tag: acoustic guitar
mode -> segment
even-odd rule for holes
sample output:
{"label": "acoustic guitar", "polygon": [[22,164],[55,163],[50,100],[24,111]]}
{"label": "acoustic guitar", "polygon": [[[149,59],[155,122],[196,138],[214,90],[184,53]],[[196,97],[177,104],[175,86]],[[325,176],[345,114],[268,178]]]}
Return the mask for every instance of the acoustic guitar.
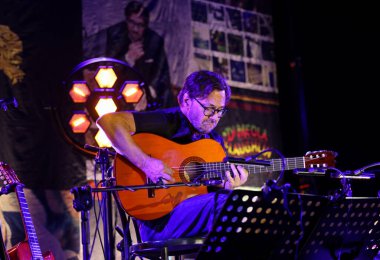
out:
{"label": "acoustic guitar", "polygon": [[[134,140],[143,151],[150,156],[161,160],[174,170],[173,176],[176,183],[203,183],[214,180],[224,179],[225,171],[230,169],[229,162],[223,162],[226,155],[221,145],[217,142],[211,139],[202,139],[189,144],[183,145],[153,134],[141,133],[133,136]],[[163,216],[172,211],[174,207],[187,198],[197,195],[207,193],[207,186],[203,185],[195,185],[191,186],[176,186],[168,188],[155,188],[117,191],[123,209],[130,215],[138,219],[145,220],[152,220]],[[335,165],[335,159],[336,153],[332,151],[320,151],[316,152],[309,152],[305,157],[285,158],[285,166],[282,159],[273,159],[269,160],[271,166],[264,166],[245,163],[233,163],[236,165],[243,164],[250,174],[265,173],[302,168],[330,167]],[[124,157],[117,154],[113,162],[116,181],[116,185],[123,186],[133,187],[152,183],[142,171]]]}
{"label": "acoustic guitar", "polygon": [[11,260],[54,260],[53,254],[49,251],[42,254],[36,233],[29,210],[27,202],[23,189],[24,185],[20,182],[13,169],[6,164],[7,163],[0,162],[0,180],[2,180],[5,186],[1,187],[1,194],[6,194],[12,191],[15,191],[19,202],[21,215],[26,235],[26,239],[8,250],[7,249],[8,259]]}

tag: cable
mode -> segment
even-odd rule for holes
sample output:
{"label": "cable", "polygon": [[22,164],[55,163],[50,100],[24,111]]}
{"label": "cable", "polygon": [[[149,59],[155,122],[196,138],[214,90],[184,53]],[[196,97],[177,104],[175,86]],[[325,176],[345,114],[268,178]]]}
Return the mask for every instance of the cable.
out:
{"label": "cable", "polygon": [[355,176],[356,175],[360,175],[366,170],[373,167],[380,166],[380,162],[375,162],[377,163],[370,164],[361,168],[358,169],[353,172]]}
{"label": "cable", "polygon": [[251,160],[256,158],[266,153],[271,151],[274,152],[280,157],[281,161],[281,170],[280,174],[275,182],[278,183],[283,177],[286,167],[286,159],[284,155],[278,150],[274,148],[268,148],[258,153],[251,157],[248,157],[247,160]]}

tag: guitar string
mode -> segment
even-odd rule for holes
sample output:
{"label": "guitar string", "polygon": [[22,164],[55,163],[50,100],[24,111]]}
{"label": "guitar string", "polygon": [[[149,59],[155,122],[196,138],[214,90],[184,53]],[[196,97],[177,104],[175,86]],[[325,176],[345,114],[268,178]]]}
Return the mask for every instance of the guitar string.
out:
{"label": "guitar string", "polygon": [[[196,165],[174,166],[170,168],[174,169],[178,169],[178,170],[182,169],[191,170],[206,169],[210,167],[214,167],[222,169],[229,168],[230,163],[218,162],[209,162],[205,163],[201,162],[193,162],[197,164]],[[263,169],[267,170],[267,168],[271,168],[275,169],[276,166],[282,162],[281,159],[272,159],[274,160],[270,160],[273,162],[271,166],[252,165],[248,163],[234,163],[234,165],[238,165],[247,166],[248,168],[259,169]],[[304,157],[298,157],[296,158],[289,158],[287,161],[287,166],[299,166],[299,167],[303,166],[303,162],[299,163],[299,159]],[[281,170],[281,167],[278,169]]]}
{"label": "guitar string", "polygon": [[[227,165],[231,164],[230,163],[220,162],[209,162],[205,163],[201,162],[195,162],[193,163],[199,163],[195,165],[177,166],[170,167],[173,169],[181,169],[186,168],[186,170],[192,170],[203,169],[212,166],[217,167],[218,165],[220,169],[225,169]],[[294,158],[288,158],[286,159],[287,163],[285,164],[290,167],[288,168],[293,168],[297,166],[300,167],[304,166],[304,162],[308,162],[316,159],[310,158],[300,157],[296,157]],[[248,168],[264,169],[267,170],[267,168],[274,168],[276,171],[275,167],[282,163],[282,159],[271,159],[272,165],[268,166],[254,165],[252,165],[248,163],[233,163],[236,165],[248,166]],[[281,170],[282,166],[278,169]]]}
{"label": "guitar string", "polygon": [[[189,176],[193,177],[193,180],[203,175],[207,178],[223,177],[223,173],[221,173],[222,170],[226,171],[230,168],[228,167],[229,163],[217,162],[210,162],[208,163],[201,163],[194,165],[187,166],[173,167],[171,168],[184,171]],[[267,166],[253,165],[241,163],[234,164],[237,165],[243,165],[248,166],[248,171],[251,175],[251,169],[253,169],[253,173],[267,173],[275,171],[280,171],[282,168],[282,159],[271,159],[272,164],[271,166]],[[297,157],[293,158],[286,158],[287,163],[284,169],[293,169],[302,167],[307,158],[301,157]]]}

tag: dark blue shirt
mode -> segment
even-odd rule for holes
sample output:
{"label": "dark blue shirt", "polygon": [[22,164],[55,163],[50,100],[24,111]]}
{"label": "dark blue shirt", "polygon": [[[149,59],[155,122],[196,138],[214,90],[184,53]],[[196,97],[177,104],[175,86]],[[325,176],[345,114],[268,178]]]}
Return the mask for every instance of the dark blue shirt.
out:
{"label": "dark blue shirt", "polygon": [[200,139],[205,138],[209,138],[214,140],[220,143],[224,150],[225,150],[223,138],[214,130],[209,133],[210,134],[203,135],[197,132],[196,131],[186,117],[184,116],[179,107],[172,107],[174,108],[163,109],[154,111],[142,112],[133,112],[136,128],[136,133],[150,133],[158,135],[171,140],[177,143],[182,144],[187,144]]}

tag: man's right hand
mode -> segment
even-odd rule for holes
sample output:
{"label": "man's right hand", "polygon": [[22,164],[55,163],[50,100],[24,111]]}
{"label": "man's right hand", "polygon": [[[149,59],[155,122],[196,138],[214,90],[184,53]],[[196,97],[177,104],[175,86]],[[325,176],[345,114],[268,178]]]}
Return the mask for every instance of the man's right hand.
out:
{"label": "man's right hand", "polygon": [[134,66],[135,62],[144,55],[143,44],[141,41],[136,41],[138,42],[133,42],[129,45],[127,53],[125,55],[125,59],[129,64],[130,66]]}
{"label": "man's right hand", "polygon": [[172,175],[173,175],[173,170],[169,167],[162,161],[151,157],[148,157],[143,163],[141,167],[141,169],[146,175],[149,178],[155,183],[159,182],[161,177],[165,184],[166,183],[173,182],[175,181]]}

